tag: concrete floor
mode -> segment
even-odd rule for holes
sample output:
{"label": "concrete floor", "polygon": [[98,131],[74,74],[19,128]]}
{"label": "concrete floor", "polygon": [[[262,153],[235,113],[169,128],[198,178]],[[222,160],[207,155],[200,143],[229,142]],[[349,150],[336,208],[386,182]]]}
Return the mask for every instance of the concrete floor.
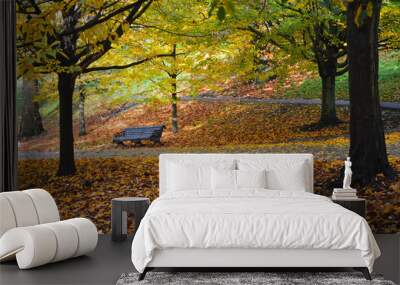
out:
{"label": "concrete floor", "polygon": [[29,284],[39,285],[40,284],[77,284],[81,285],[88,284],[106,284],[108,285],[115,284],[122,273],[135,271],[130,258],[131,246],[132,237],[121,243],[111,242],[111,235],[99,235],[99,241],[96,250],[87,256],[83,256],[59,262],[28,270],[19,270],[15,262],[11,262],[0,264],[0,285]]}
{"label": "concrete floor", "polygon": [[[97,249],[92,253],[87,256],[80,257],[28,270],[19,270],[15,262],[9,262],[0,265],[0,285],[28,284],[81,284],[115,284],[121,274],[125,272],[130,272],[135,271],[130,259],[130,254],[131,238],[124,242],[118,243],[112,242],[109,235],[100,235]],[[395,235],[375,235],[382,252],[382,256],[376,262],[374,272],[382,274],[388,279],[393,281],[398,284],[400,283],[400,234]]]}
{"label": "concrete floor", "polygon": [[379,234],[374,236],[378,244],[381,251],[381,257],[377,259],[374,265],[374,272],[376,272],[384,275],[385,279],[391,280],[397,284],[400,284],[400,233],[395,234]]}

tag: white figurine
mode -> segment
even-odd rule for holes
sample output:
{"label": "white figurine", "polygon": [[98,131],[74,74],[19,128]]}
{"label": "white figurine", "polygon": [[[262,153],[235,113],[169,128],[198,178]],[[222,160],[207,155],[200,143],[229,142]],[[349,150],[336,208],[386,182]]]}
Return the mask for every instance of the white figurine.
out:
{"label": "white figurine", "polygon": [[343,185],[343,189],[352,189],[350,185],[351,185],[352,174],[351,165],[352,167],[352,162],[350,161],[350,157],[347,157],[347,160],[344,162],[345,166],[344,176]]}

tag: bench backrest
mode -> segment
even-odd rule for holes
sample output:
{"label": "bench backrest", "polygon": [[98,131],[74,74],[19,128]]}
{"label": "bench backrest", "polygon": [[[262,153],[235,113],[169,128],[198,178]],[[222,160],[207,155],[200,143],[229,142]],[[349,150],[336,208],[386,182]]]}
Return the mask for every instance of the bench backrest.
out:
{"label": "bench backrest", "polygon": [[154,136],[161,136],[162,132],[165,127],[166,126],[160,126],[140,127],[132,128],[128,128],[124,129],[123,134],[125,136],[130,136],[134,137],[139,136],[149,137]]}

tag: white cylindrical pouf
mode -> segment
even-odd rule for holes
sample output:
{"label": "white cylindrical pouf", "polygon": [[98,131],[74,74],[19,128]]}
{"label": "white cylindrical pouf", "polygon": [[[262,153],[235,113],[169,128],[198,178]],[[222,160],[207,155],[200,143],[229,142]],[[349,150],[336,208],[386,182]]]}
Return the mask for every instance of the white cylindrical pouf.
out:
{"label": "white cylindrical pouf", "polygon": [[95,249],[98,241],[98,235],[96,226],[90,220],[83,218],[76,218],[59,222],[59,213],[55,202],[51,195],[46,191],[42,189],[31,189],[23,191],[16,191],[0,193],[0,262],[14,259],[16,258],[20,269],[26,269],[86,254]]}
{"label": "white cylindrical pouf", "polygon": [[83,218],[76,218],[62,221],[63,223],[67,223],[73,226],[76,230],[78,234],[79,241],[77,250],[74,257],[82,255],[92,251],[96,248],[98,239],[98,235],[96,226],[90,220]]}
{"label": "white cylindrical pouf", "polygon": [[56,237],[57,247],[56,255],[54,257],[50,262],[55,262],[73,257],[78,249],[78,241],[79,243],[78,235],[76,231],[73,226],[67,223],[61,222],[56,222],[40,225],[46,227],[52,230]]}
{"label": "white cylindrical pouf", "polygon": [[6,232],[11,229],[16,227],[16,222],[13,210],[10,203],[7,198],[4,197],[0,195],[0,238]]}
{"label": "white cylindrical pouf", "polygon": [[55,222],[60,220],[58,209],[56,204],[52,196],[46,191],[42,189],[28,189],[21,192],[27,194],[31,198],[36,209],[37,215],[38,215],[39,223],[40,224]]}
{"label": "white cylindrical pouf", "polygon": [[4,234],[0,240],[1,242],[0,252],[3,256],[16,254],[17,263],[20,269],[27,269],[45,264],[51,262],[56,254],[57,246],[56,236],[51,229],[38,225],[29,227],[15,228],[10,230]]}
{"label": "white cylindrical pouf", "polygon": [[36,225],[39,223],[37,213],[34,205],[32,200],[29,195],[20,191],[15,191],[11,192],[4,192],[0,194],[8,200],[13,210],[15,216],[16,226],[18,227],[22,227]]}

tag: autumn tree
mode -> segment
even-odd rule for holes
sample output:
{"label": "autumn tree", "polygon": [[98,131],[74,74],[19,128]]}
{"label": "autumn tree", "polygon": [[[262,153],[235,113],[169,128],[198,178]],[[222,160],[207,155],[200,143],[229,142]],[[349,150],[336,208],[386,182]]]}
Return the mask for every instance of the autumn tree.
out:
{"label": "autumn tree", "polygon": [[[254,9],[248,9],[247,3],[241,8],[246,12],[236,12],[237,18],[242,19],[236,25],[238,29],[248,31],[253,34],[253,42],[259,54],[263,54],[265,50],[271,50],[271,45],[291,56],[291,62],[301,60],[307,60],[315,63],[322,82],[320,126],[336,124],[338,120],[336,113],[335,96],[335,78],[347,72],[347,66],[345,40],[345,20],[343,8],[334,1],[318,0],[296,1],[272,0],[274,1],[256,1],[250,5]],[[276,49],[272,51],[275,57],[280,54]],[[241,6],[236,5],[236,11]]]}
{"label": "autumn tree", "polygon": [[[389,177],[393,177],[394,173],[388,161],[381,111],[378,85],[379,63],[379,37],[383,34],[387,36],[382,39],[384,46],[388,41],[393,49],[398,45],[398,29],[396,25],[384,23],[383,28],[388,29],[379,33],[379,25],[382,4],[382,0],[353,0],[351,1],[335,1],[340,5],[346,5],[346,13],[347,45],[349,81],[350,113],[350,155],[353,162],[353,181],[366,184],[372,181],[378,173],[382,173]],[[394,9],[385,15],[389,22],[393,18],[397,20],[398,10]],[[220,9],[226,10],[227,4],[221,0],[213,0]],[[225,20],[225,13],[218,13],[220,20]],[[309,9],[312,3],[307,2],[302,5]],[[229,6],[238,4],[237,1],[230,1]],[[282,1],[286,5],[294,1]]]}
{"label": "autumn tree", "polygon": [[131,62],[123,65],[92,66],[112,49],[114,43],[120,40],[134,22],[142,16],[154,0],[121,1],[93,0],[83,1],[79,0],[63,1],[52,0],[46,1],[35,0],[31,1],[17,0],[18,21],[17,30],[17,44],[19,59],[19,69],[20,75],[32,70],[38,73],[57,73],[57,87],[59,95],[59,103],[60,155],[58,175],[68,175],[75,174],[73,129],[72,116],[73,112],[72,102],[76,79],[80,74],[111,69],[120,69],[138,65],[160,55],[152,56],[140,55]]}
{"label": "autumn tree", "polygon": [[364,184],[371,182],[378,173],[383,173],[388,176],[392,176],[393,172],[388,161],[381,111],[378,83],[379,62],[378,43],[378,29],[380,16],[381,4],[381,0],[355,0],[348,3],[347,10],[347,19],[348,35],[347,39],[348,47],[349,71],[350,118],[350,155],[353,165],[354,181]]}
{"label": "autumn tree", "polygon": [[178,108],[179,102],[182,96],[196,96],[202,92],[221,89],[222,83],[228,79],[246,74],[252,67],[248,50],[251,46],[240,41],[250,39],[249,35],[230,34],[226,32],[226,27],[217,23],[208,16],[208,4],[203,2],[160,0],[153,4],[143,16],[131,27],[136,33],[127,33],[126,40],[105,56],[101,61],[105,63],[117,62],[123,65],[131,54],[142,53],[157,53],[170,55],[147,62],[140,68],[130,68],[108,74],[101,74],[102,80],[107,83],[116,81],[126,89],[130,90],[134,89],[137,93],[133,94],[124,90],[118,90],[125,99],[149,104],[156,102],[169,105],[171,109],[171,126],[174,133],[179,131]]}

